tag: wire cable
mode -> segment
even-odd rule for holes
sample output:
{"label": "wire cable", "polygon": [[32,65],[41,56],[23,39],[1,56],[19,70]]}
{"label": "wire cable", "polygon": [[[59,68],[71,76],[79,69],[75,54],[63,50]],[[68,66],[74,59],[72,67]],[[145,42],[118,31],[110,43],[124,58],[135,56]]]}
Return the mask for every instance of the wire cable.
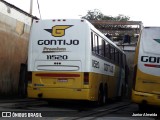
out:
{"label": "wire cable", "polygon": [[37,1],[38,8],[40,17],[41,20],[41,15],[40,8],[38,0]]}

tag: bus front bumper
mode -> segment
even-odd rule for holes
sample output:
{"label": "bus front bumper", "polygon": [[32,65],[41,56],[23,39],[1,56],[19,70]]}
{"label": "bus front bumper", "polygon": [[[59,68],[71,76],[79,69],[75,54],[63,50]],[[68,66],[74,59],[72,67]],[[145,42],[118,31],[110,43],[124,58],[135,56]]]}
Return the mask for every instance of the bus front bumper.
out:
{"label": "bus front bumper", "polygon": [[156,105],[160,106],[160,94],[146,93],[132,90],[132,101],[136,103],[140,104],[144,102],[145,102],[149,105]]}

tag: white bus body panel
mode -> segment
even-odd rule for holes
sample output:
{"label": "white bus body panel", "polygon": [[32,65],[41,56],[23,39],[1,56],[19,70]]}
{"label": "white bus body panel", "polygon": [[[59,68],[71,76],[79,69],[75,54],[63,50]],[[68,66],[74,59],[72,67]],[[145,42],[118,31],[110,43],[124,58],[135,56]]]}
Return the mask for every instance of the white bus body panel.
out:
{"label": "white bus body panel", "polygon": [[149,28],[144,28],[141,35],[140,47],[139,51],[138,64],[139,69],[143,72],[147,74],[150,74],[156,76],[160,76],[160,51],[159,53],[160,49],[160,27],[147,27]]}
{"label": "white bus body panel", "polygon": [[[86,42],[90,42],[89,37],[90,39],[89,33],[89,29],[88,22],[84,20],[83,21],[79,20],[68,20],[62,21],[54,20],[56,21],[48,20],[40,20],[38,21],[34,21],[33,24],[31,31],[29,47],[29,52],[28,57],[29,55],[28,64],[28,71],[69,71],[82,72],[89,71],[90,61],[89,59],[91,54],[91,46],[85,46],[91,44]],[[55,26],[70,26],[70,27],[64,30],[64,35],[59,37],[55,37],[52,35],[52,28]],[[51,32],[47,32],[50,30]],[[58,31],[56,32],[60,32],[62,31]],[[53,42],[51,43],[48,42]]]}

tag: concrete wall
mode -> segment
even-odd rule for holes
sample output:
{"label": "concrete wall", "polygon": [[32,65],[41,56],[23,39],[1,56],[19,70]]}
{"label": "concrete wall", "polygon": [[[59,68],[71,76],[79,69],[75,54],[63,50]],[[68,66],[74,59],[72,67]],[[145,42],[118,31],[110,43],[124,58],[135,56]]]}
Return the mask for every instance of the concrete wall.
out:
{"label": "concrete wall", "polygon": [[0,96],[16,96],[18,93],[19,75],[20,69],[20,65],[21,63],[25,63],[27,59],[28,40],[29,38],[30,28],[32,20],[32,17],[28,16],[25,14],[20,10],[16,9],[12,6],[9,5],[2,1],[0,1]]}
{"label": "concrete wall", "polygon": [[128,82],[128,92],[129,98],[131,96],[131,92],[133,80],[133,67],[134,61],[135,51],[125,51],[127,61],[129,69]]}
{"label": "concrete wall", "polygon": [[134,59],[135,53],[136,43],[129,44],[127,43],[128,44],[118,45],[124,52],[125,52],[128,66],[129,68],[128,83],[128,91],[129,89],[128,93],[128,97],[131,97],[131,93],[133,80],[133,69]]}

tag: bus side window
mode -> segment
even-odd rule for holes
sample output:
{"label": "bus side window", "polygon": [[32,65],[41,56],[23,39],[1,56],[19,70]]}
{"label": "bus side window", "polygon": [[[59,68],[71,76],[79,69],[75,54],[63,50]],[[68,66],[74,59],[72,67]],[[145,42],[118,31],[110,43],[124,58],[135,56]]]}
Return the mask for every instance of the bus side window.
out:
{"label": "bus side window", "polygon": [[115,51],[115,63],[119,65],[119,52],[116,48]]}
{"label": "bus side window", "polygon": [[92,48],[92,52],[97,53],[98,53],[98,36],[96,35],[92,32],[91,33],[91,42]]}
{"label": "bus side window", "polygon": [[102,40],[103,52],[103,57],[105,57],[105,42],[106,41]]}
{"label": "bus side window", "polygon": [[115,61],[115,48],[112,46],[110,46],[110,49],[111,59],[114,63]]}
{"label": "bus side window", "polygon": [[97,54],[99,54],[98,48],[99,50],[98,43],[98,37],[95,33],[94,38],[94,52]]}
{"label": "bus side window", "polygon": [[125,65],[127,61],[126,62],[126,57],[124,53],[122,58],[123,66],[121,67],[125,68]]}
{"label": "bus side window", "polygon": [[122,68],[122,53],[119,53],[119,64]]}
{"label": "bus side window", "polygon": [[110,46],[108,42],[105,42],[105,57],[110,59],[110,55],[111,57],[110,52]]}
{"label": "bus side window", "polygon": [[93,32],[91,32],[91,47],[93,53],[94,51],[94,41],[93,36]]}
{"label": "bus side window", "polygon": [[99,42],[99,48],[98,46],[99,50],[99,55],[104,56],[104,42],[102,38],[100,36],[98,40],[99,40],[98,44]]}

